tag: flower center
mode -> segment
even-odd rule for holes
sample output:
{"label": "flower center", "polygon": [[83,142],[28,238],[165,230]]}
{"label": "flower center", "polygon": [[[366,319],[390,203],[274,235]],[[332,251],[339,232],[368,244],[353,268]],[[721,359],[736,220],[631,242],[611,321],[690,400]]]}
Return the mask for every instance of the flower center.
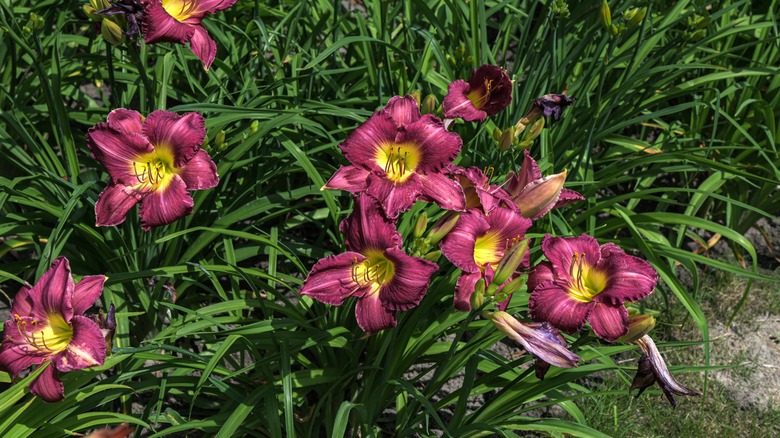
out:
{"label": "flower center", "polygon": [[466,96],[476,109],[481,109],[485,104],[489,100],[491,92],[493,79],[486,79],[484,82],[484,88],[478,88],[473,91],[469,92]]}
{"label": "flower center", "polygon": [[153,189],[164,187],[170,180],[174,173],[173,159],[172,155],[167,153],[164,148],[156,148],[154,152],[147,153],[136,158],[132,163],[132,168],[131,172],[136,178],[139,183],[151,185]]}
{"label": "flower center", "polygon": [[395,268],[393,262],[386,258],[383,253],[377,252],[367,254],[367,258],[361,262],[353,259],[351,276],[353,281],[362,287],[369,286],[377,289],[393,278],[395,272]]}
{"label": "flower center", "polygon": [[190,0],[162,0],[162,6],[168,14],[178,21],[182,22],[191,16],[196,3],[196,1]]}
{"label": "flower center", "polygon": [[39,325],[38,321],[33,321],[28,326],[27,321],[22,320],[20,316],[16,313],[17,328],[29,345],[44,353],[51,355],[62,351],[66,349],[73,335],[73,330],[60,314],[48,314],[48,325],[42,329],[36,331]]}
{"label": "flower center", "polygon": [[413,174],[420,160],[419,152],[414,145],[406,144],[398,144],[393,143],[381,145],[378,149],[376,159],[378,166],[384,170],[387,178],[395,183],[402,183]]}
{"label": "flower center", "polygon": [[503,256],[505,248],[504,242],[499,233],[495,231],[489,231],[476,239],[474,250],[474,261],[482,270],[487,264],[491,264],[494,268]]}
{"label": "flower center", "polygon": [[585,261],[585,254],[574,253],[571,262],[569,275],[573,282],[569,286],[568,294],[576,300],[583,302],[591,302],[593,297],[600,293],[606,288],[607,282],[607,277],[604,273],[594,269]]}

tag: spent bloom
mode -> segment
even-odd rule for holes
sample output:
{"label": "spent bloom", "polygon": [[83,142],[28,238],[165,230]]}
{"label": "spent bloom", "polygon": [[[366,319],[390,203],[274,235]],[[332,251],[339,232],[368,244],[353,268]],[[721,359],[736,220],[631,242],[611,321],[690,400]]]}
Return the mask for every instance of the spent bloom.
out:
{"label": "spent bloom", "polygon": [[581,329],[586,321],[600,338],[613,342],[628,332],[628,313],[624,303],[641,299],[649,295],[654,290],[658,275],[649,263],[637,257],[627,255],[621,248],[612,243],[601,245],[592,237],[584,234],[578,237],[551,237],[548,233],[542,243],[542,250],[548,261],[541,262],[532,270],[528,278],[529,304],[529,315],[537,321],[547,321],[557,328],[571,334]]}
{"label": "spent bloom", "polygon": [[522,215],[533,220],[539,219],[551,210],[568,204],[572,202],[585,199],[584,197],[575,191],[563,188],[566,177],[566,171],[556,174],[543,177],[535,160],[531,157],[530,152],[526,150],[521,168],[518,173],[510,172],[507,177],[504,187],[513,203],[519,208]]}
{"label": "spent bloom", "polygon": [[191,51],[202,61],[205,70],[209,69],[215,58],[217,48],[215,42],[208,34],[206,29],[201,22],[206,15],[213,14],[233,6],[237,0],[144,0],[144,12],[142,24],[143,33],[147,44],[162,42],[184,43],[189,42]]}
{"label": "spent bloom", "polygon": [[[478,281],[483,278],[486,284],[491,283],[496,270],[507,251],[525,238],[525,234],[532,222],[510,209],[498,206],[487,216],[477,209],[470,209],[461,215],[456,224],[442,241],[440,246],[442,252],[454,265],[463,271],[456,284],[454,304],[457,310],[471,311],[470,300]],[[526,251],[523,263],[527,269],[529,257]],[[509,282],[513,279],[510,275]]]}
{"label": "spent bloom", "polygon": [[364,192],[380,202],[387,216],[394,219],[400,212],[410,209],[417,199],[436,202],[440,207],[450,210],[462,210],[466,207],[461,185],[448,177],[448,169],[460,150],[463,141],[457,134],[447,131],[441,120],[430,114],[421,116],[417,103],[412,96],[393,97],[383,109],[373,114],[367,121],[357,128],[339,146],[352,165],[340,167],[323,188],[347,190],[353,193]]}
{"label": "spent bloom", "polygon": [[677,404],[674,395],[685,396],[696,396],[701,395],[696,391],[686,387],[678,382],[671,374],[668,369],[664,359],[661,355],[652,339],[649,335],[645,335],[634,341],[643,350],[639,362],[638,368],[629,391],[638,390],[637,397],[648,387],[657,382],[660,387],[672,406],[676,408]]}
{"label": "spent bloom", "polygon": [[188,190],[211,189],[219,183],[216,166],[207,152],[200,148],[206,134],[203,117],[197,113],[189,113],[182,116],[168,111],[154,111],[145,119],[138,112],[125,109],[116,109],[109,114],[107,123],[100,123],[91,128],[86,136],[88,145],[94,158],[104,166],[111,177],[111,182],[101,194],[96,204],[97,226],[112,226],[124,222],[126,214],[134,205],[140,202],[139,214],[141,218],[141,226],[148,231],[151,227],[168,224],[192,212],[194,203]]}
{"label": "spent bloom", "polygon": [[4,336],[0,350],[0,367],[6,369],[16,378],[25,369],[31,366],[51,362],[30,385],[31,392],[48,402],[55,402],[64,399],[64,389],[57,372],[64,372],[102,365],[106,355],[106,341],[98,325],[82,314],[100,297],[106,277],[102,275],[86,276],[76,285],[72,279],[68,259],[59,256],[33,287],[23,286],[14,298],[10,313],[11,319],[4,324]]}
{"label": "spent bloom", "polygon": [[475,69],[470,81],[457,80],[449,83],[448,92],[442,104],[445,117],[449,119],[458,117],[468,121],[483,121],[488,116],[494,115],[507,107],[511,103],[513,83],[506,71],[497,66],[491,65],[484,65]]}
{"label": "spent bloom", "polygon": [[339,306],[349,297],[357,297],[356,317],[359,327],[370,334],[396,325],[396,312],[416,307],[422,299],[432,276],[439,269],[436,264],[425,259],[408,256],[401,248],[401,236],[396,229],[394,223],[383,215],[378,201],[366,195],[356,197],[353,213],[341,223],[341,231],[346,237],[347,252],[319,260],[312,269],[301,290],[301,294],[310,296],[324,303]]}

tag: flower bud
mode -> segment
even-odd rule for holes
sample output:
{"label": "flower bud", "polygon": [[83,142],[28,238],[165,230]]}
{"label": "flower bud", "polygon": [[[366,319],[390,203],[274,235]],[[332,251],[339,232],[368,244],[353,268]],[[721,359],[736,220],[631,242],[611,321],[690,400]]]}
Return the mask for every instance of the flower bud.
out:
{"label": "flower bud", "polygon": [[635,315],[629,315],[628,332],[616,340],[616,342],[625,343],[631,343],[641,338],[650,332],[654,328],[656,321],[652,315],[642,314]]}
{"label": "flower bud", "polygon": [[225,141],[226,134],[224,130],[220,130],[216,135],[214,141],[215,146],[219,149],[222,150],[227,147],[226,146]]}
{"label": "flower bud", "polygon": [[448,211],[435,223],[430,232],[429,236],[431,244],[434,245],[440,241],[450,232],[457,222],[461,214],[452,211]]}
{"label": "flower bud", "polygon": [[616,36],[620,34],[620,28],[617,26],[613,24],[608,29],[609,33],[613,36]]}
{"label": "flower bud", "polygon": [[541,118],[533,123],[523,139],[525,141],[532,141],[539,137],[545,125],[545,118]]}
{"label": "flower bud", "polygon": [[421,102],[421,92],[418,90],[414,90],[410,95],[412,96],[418,105],[418,107],[420,106]]}
{"label": "flower bud", "polygon": [[515,130],[513,126],[510,127],[503,131],[499,139],[499,150],[503,151],[508,149],[512,144],[514,140],[515,136]]}
{"label": "flower bud", "polygon": [[624,15],[624,21],[627,23],[628,27],[635,27],[639,25],[643,20],[645,16],[647,11],[647,7],[643,7],[641,8],[634,8],[628,11]]}
{"label": "flower bud", "polygon": [[513,199],[514,203],[519,207],[522,215],[527,218],[534,218],[543,215],[554,207],[559,198],[565,182],[567,171],[565,170],[561,173],[548,176],[537,182],[532,183],[525,187],[519,195]]}
{"label": "flower bud", "polygon": [[257,133],[259,129],[259,121],[257,120],[255,120],[251,122],[250,127],[250,133],[253,134]]}
{"label": "flower bud", "polygon": [[505,282],[515,273],[522,262],[527,252],[528,246],[528,239],[523,239],[513,245],[509,250],[505,252],[496,269],[492,284],[500,286]]}
{"label": "flower bud", "polygon": [[502,292],[508,295],[511,295],[519,291],[525,283],[525,276],[518,276],[505,285],[502,289]]}
{"label": "flower bud", "polygon": [[101,26],[101,33],[104,39],[111,44],[115,46],[121,45],[124,41],[125,37],[124,33],[122,29],[118,24],[113,21],[109,19],[103,19]]}
{"label": "flower bud", "polygon": [[528,149],[533,145],[533,141],[529,140],[526,140],[519,142],[516,146],[517,149],[521,151]]}
{"label": "flower bud", "polygon": [[437,262],[441,256],[442,252],[440,250],[436,250],[428,253],[423,257],[425,259],[433,262]]}
{"label": "flower bud", "polygon": [[502,130],[499,128],[497,127],[493,129],[492,136],[495,141],[499,141],[501,137],[502,133]]}
{"label": "flower bud", "polygon": [[427,230],[428,218],[427,214],[424,210],[418,217],[415,224],[413,231],[413,236],[417,239],[421,238],[425,234],[426,228]]}
{"label": "flower bud", "polygon": [[[472,309],[480,309],[483,305],[485,300],[484,297],[484,293],[479,293],[476,291],[470,296],[470,304]],[[484,280],[480,279],[477,284],[478,287],[480,282],[484,290]]]}
{"label": "flower bud", "polygon": [[608,4],[607,0],[603,0],[600,9],[600,15],[601,21],[606,30],[610,30],[612,26],[611,12]]}
{"label": "flower bud", "polygon": [[437,102],[435,97],[433,94],[429,94],[423,99],[421,106],[421,114],[431,114],[435,113],[437,106]]}

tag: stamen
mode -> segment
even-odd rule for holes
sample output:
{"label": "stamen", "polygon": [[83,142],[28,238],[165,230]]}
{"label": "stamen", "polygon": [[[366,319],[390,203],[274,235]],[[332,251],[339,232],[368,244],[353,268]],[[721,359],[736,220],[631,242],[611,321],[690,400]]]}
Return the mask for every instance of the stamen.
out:
{"label": "stamen", "polygon": [[492,179],[493,175],[494,175],[495,169],[493,166],[486,166],[483,172],[488,182],[487,184],[489,184],[489,180]]}

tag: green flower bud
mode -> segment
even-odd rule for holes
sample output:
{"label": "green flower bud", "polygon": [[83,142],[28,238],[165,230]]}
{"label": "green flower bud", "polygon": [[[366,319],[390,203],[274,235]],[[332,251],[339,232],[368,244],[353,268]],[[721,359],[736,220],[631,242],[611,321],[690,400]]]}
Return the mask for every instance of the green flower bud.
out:
{"label": "green flower bud", "polygon": [[507,295],[511,295],[517,292],[522,288],[525,283],[526,279],[524,276],[519,276],[505,285],[502,289],[502,293],[504,293]]}
{"label": "green flower bud", "polygon": [[434,262],[437,262],[441,256],[441,254],[442,254],[440,250],[430,252],[424,256],[424,259]]}
{"label": "green flower bud", "polygon": [[510,127],[503,131],[499,139],[499,143],[498,148],[502,151],[507,150],[512,144],[514,140],[515,136],[515,130],[513,126]]}
{"label": "green flower bud", "polygon": [[429,234],[430,242],[433,246],[441,240],[450,232],[457,222],[460,216],[459,213],[448,211],[434,224]]}
{"label": "green flower bud", "polygon": [[545,118],[540,118],[535,122],[531,126],[525,135],[524,140],[528,141],[532,141],[536,139],[541,133],[545,125]]}
{"label": "green flower bud", "polygon": [[612,24],[611,13],[607,0],[603,0],[600,9],[600,15],[601,21],[606,30],[611,31]]}
{"label": "green flower bud", "polygon": [[414,99],[418,105],[418,107],[420,106],[421,102],[421,92],[418,90],[415,90],[409,94],[414,98]]}
{"label": "green flower bud", "polygon": [[102,21],[101,28],[101,33],[105,40],[111,44],[115,46],[121,45],[124,41],[125,35],[122,29],[118,24],[111,20],[107,19]]}
{"label": "green flower bud", "polygon": [[418,217],[415,223],[414,229],[413,230],[413,234],[416,239],[420,238],[424,235],[427,228],[428,220],[427,212],[423,211]]}
{"label": "green flower bud", "polygon": [[499,286],[508,280],[514,272],[516,272],[522,261],[528,249],[528,239],[523,239],[513,245],[509,250],[505,252],[496,269],[492,284]]}
{"label": "green flower bud", "polygon": [[226,134],[224,130],[220,130],[216,135],[214,141],[215,146],[220,150],[224,150],[227,146],[225,142],[225,140]]}
{"label": "green flower bud", "polygon": [[[481,308],[485,301],[483,293],[477,293],[476,291],[471,295],[470,300],[470,304],[472,308],[473,309],[477,309]],[[483,283],[482,284],[484,288],[484,280],[479,280]]]}
{"label": "green flower bud", "polygon": [[437,106],[437,102],[435,96],[429,93],[422,102],[421,106],[421,110],[422,114],[431,114],[435,113]]}
{"label": "green flower bud", "polygon": [[254,134],[258,132],[259,128],[259,121],[257,120],[253,120],[250,125],[250,130],[251,134]]}
{"label": "green flower bud", "polygon": [[630,315],[628,324],[629,328],[627,333],[616,340],[616,342],[625,343],[631,343],[641,338],[649,333],[654,328],[656,321],[652,315],[642,314],[638,314],[636,315]]}

